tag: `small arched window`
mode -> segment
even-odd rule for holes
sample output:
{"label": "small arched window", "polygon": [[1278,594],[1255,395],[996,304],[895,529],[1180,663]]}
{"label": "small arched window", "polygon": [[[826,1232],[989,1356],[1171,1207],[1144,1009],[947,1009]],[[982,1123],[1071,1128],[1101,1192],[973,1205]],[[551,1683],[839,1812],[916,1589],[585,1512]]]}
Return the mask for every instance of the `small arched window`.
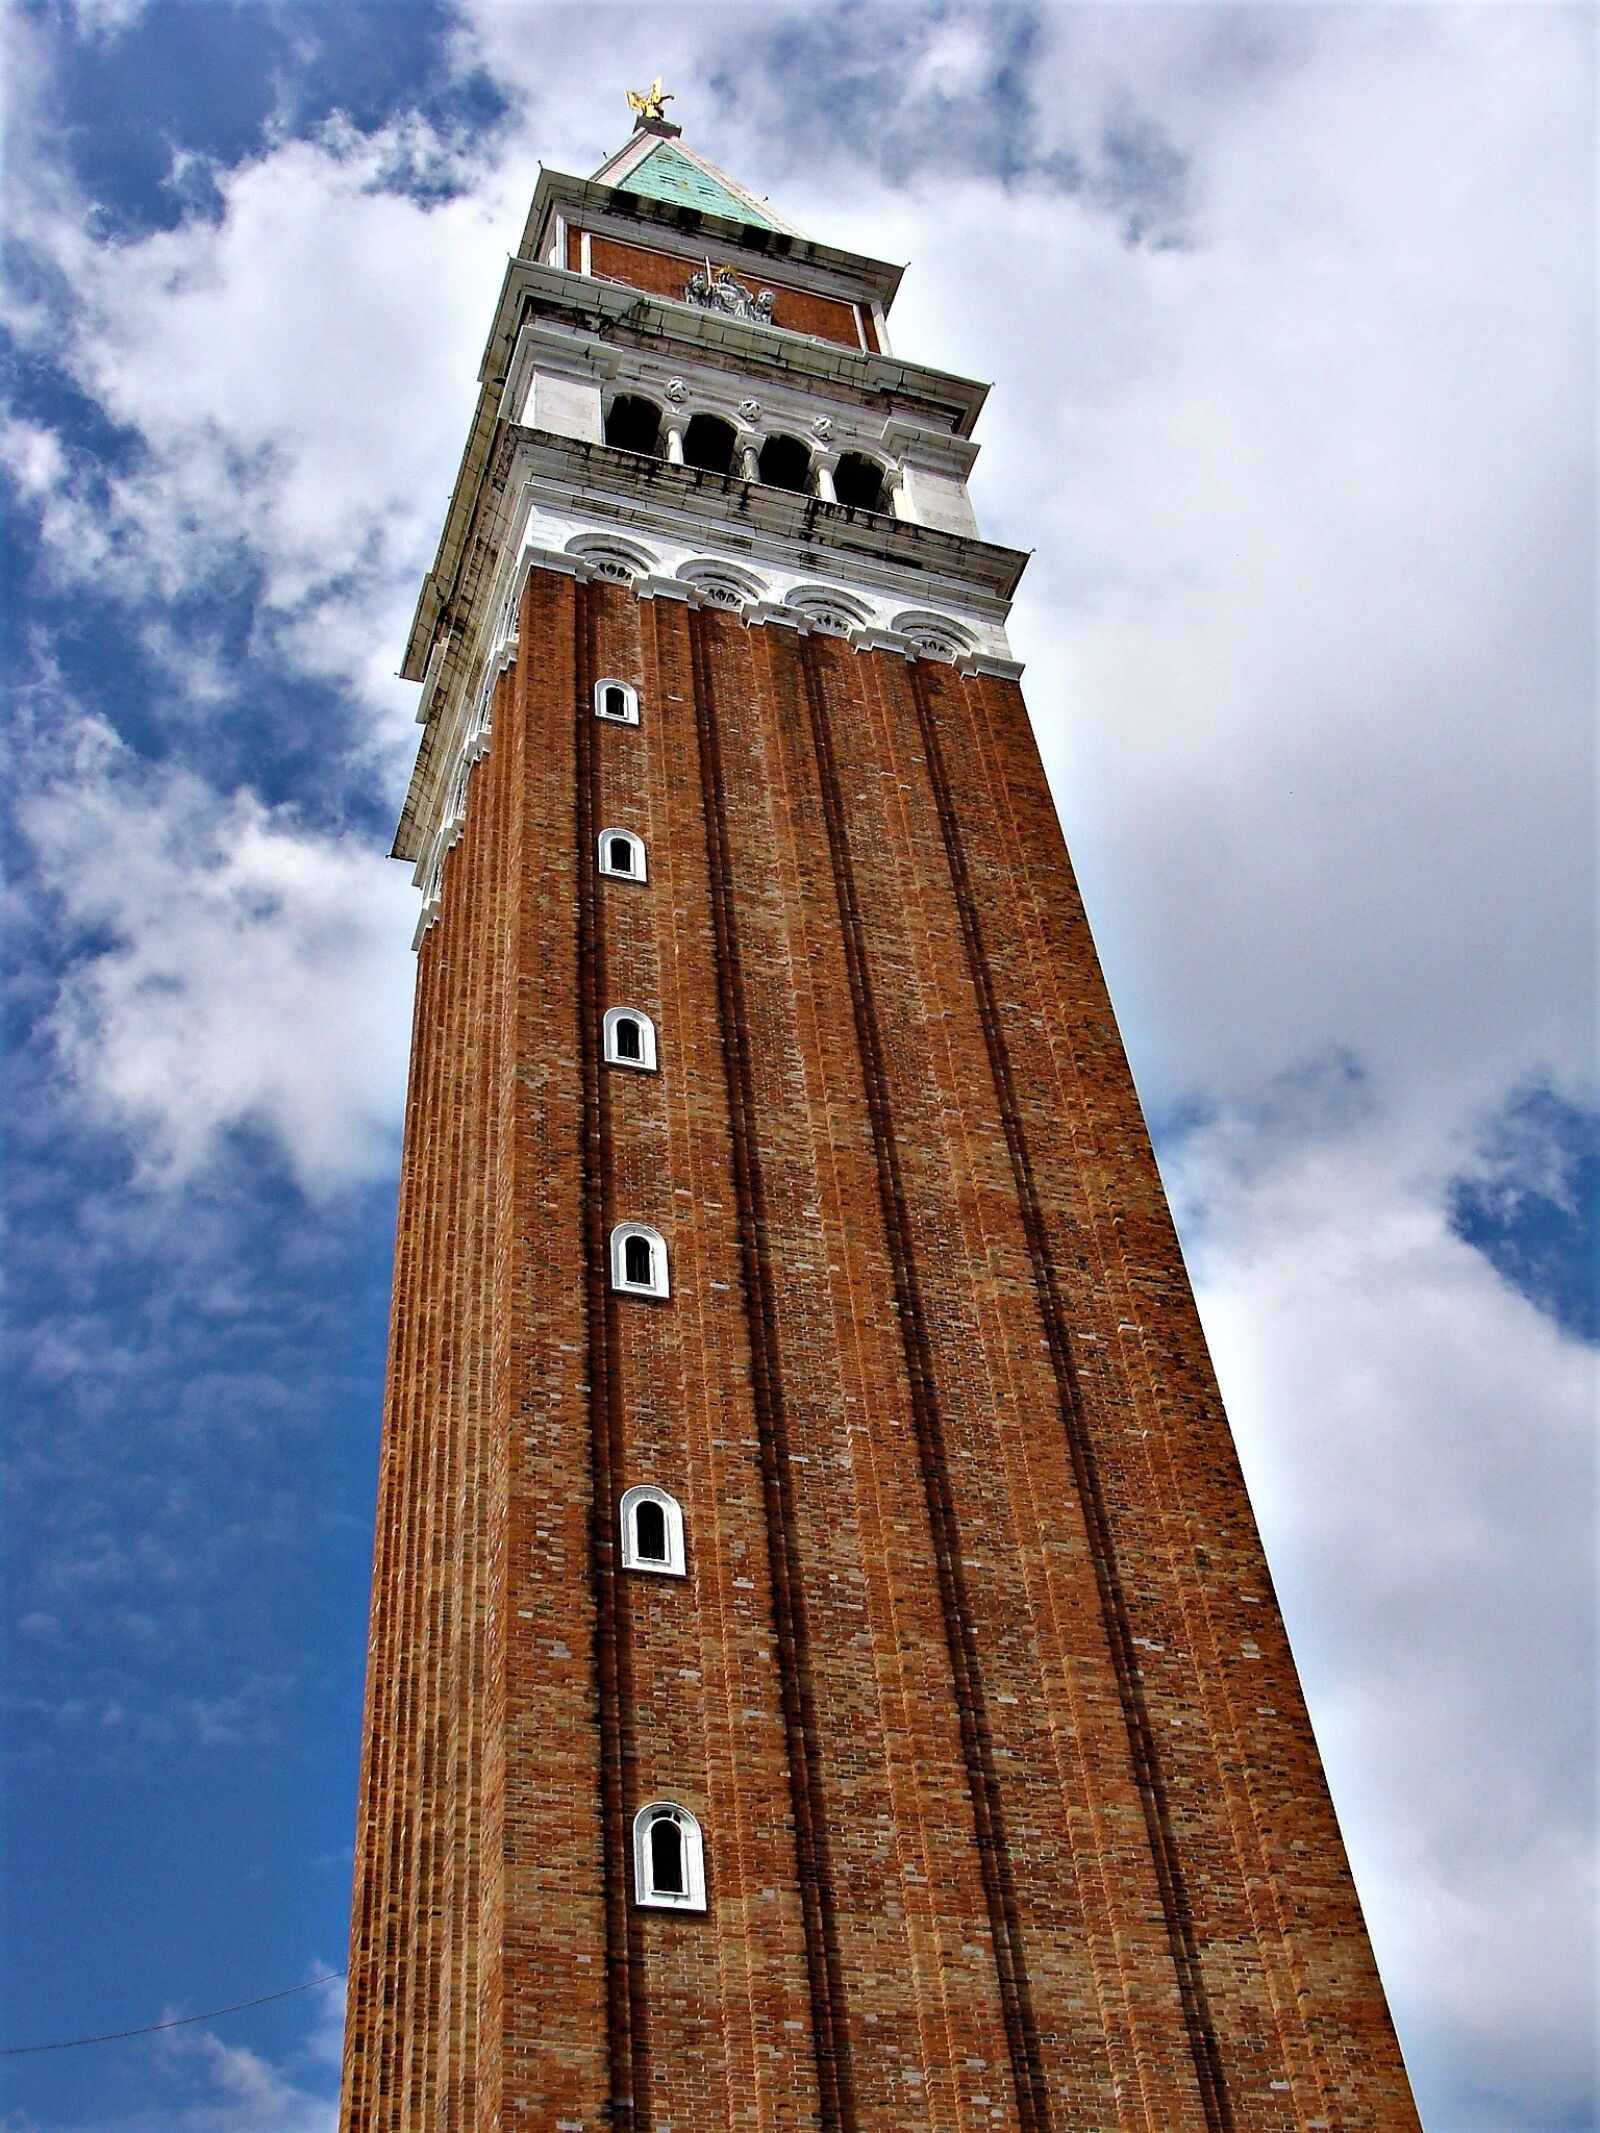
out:
{"label": "small arched window", "polygon": [[629,1222],[616,1225],[611,1234],[611,1275],[613,1288],[622,1293],[665,1298],[670,1293],[666,1244],[659,1232],[646,1225]]}
{"label": "small arched window", "polygon": [[608,446],[647,456],[660,457],[663,453],[661,409],[649,399],[639,395],[619,394],[612,402],[605,416],[604,441]]}
{"label": "small arched window", "polygon": [[609,1010],[605,1015],[603,1029],[605,1062],[651,1071],[657,1068],[657,1048],[655,1028],[649,1016],[636,1008],[620,1007]]}
{"label": "small arched window", "polygon": [[621,1499],[623,1568],[679,1577],[686,1574],[685,1528],[681,1506],[668,1492],[652,1487],[636,1487],[628,1490]]}
{"label": "small arched window", "polygon": [[716,416],[702,413],[692,417],[685,432],[684,453],[686,465],[726,476],[733,469],[736,435],[733,425]]}
{"label": "small arched window", "polygon": [[840,458],[834,472],[835,497],[840,505],[882,513],[888,509],[886,471],[879,462],[863,454],[846,451]]}
{"label": "small arched window", "polygon": [[646,851],[643,840],[628,830],[608,829],[601,832],[598,841],[599,870],[603,875],[643,882],[647,879]]}
{"label": "small arched window", "polygon": [[759,478],[763,484],[803,493],[810,482],[811,454],[807,446],[797,438],[780,434],[768,437],[761,449],[758,460]]}
{"label": "small arched window", "polygon": [[630,684],[613,678],[605,678],[595,684],[594,698],[596,716],[612,722],[637,725],[640,720],[638,691]]}
{"label": "small arched window", "polygon": [[655,1802],[639,1810],[634,1822],[635,1899],[640,1906],[702,1911],[706,1909],[703,1841],[698,1823],[689,1811],[669,1802]]}

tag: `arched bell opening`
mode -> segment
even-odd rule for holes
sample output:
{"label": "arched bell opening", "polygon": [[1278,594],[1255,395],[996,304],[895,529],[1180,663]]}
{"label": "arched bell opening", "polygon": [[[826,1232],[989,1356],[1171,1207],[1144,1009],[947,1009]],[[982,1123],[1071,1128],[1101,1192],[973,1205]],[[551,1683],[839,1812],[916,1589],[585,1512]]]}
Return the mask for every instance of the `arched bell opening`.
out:
{"label": "arched bell opening", "polygon": [[619,394],[612,402],[605,416],[604,441],[610,447],[656,458],[664,456],[663,424],[662,410],[656,403],[641,395]]}
{"label": "arched bell opening", "polygon": [[809,486],[811,469],[811,453],[803,441],[791,436],[780,434],[768,437],[762,446],[758,458],[759,478],[763,484],[803,494]]}
{"label": "arched bell opening", "polygon": [[726,475],[733,470],[736,438],[733,425],[715,416],[702,413],[691,417],[684,435],[684,458],[687,465],[709,472]]}
{"label": "arched bell opening", "polygon": [[834,471],[835,500],[842,506],[879,512],[888,510],[888,488],[886,471],[880,463],[864,454],[849,452],[842,455]]}

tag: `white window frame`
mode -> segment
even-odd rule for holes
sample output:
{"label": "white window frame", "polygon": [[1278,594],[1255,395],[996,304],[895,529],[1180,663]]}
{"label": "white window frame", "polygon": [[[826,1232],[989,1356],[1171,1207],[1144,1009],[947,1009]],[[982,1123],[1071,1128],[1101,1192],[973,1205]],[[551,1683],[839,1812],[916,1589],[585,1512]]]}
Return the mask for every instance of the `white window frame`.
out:
{"label": "white window frame", "polygon": [[[640,1907],[702,1912],[707,1908],[706,1898],[703,1838],[698,1821],[690,1811],[673,1802],[656,1800],[641,1808],[633,1820],[635,1902]],[[684,1892],[663,1892],[655,1889],[650,1866],[650,1835],[655,1822],[669,1819],[677,1824],[683,1836]]]}
{"label": "white window frame", "polygon": [[[662,1298],[670,1295],[670,1276],[666,1242],[660,1232],[651,1226],[633,1221],[615,1224],[610,1235],[611,1280],[614,1291],[624,1294]],[[630,1280],[626,1277],[626,1244],[634,1237],[645,1238],[652,1246],[653,1282],[644,1285]]]}
{"label": "white window frame", "polygon": [[[638,691],[632,684],[614,676],[601,678],[594,684],[594,714],[608,723],[638,726],[640,722],[640,708]],[[623,691],[625,709],[620,714],[604,708],[605,692],[613,688]]]}
{"label": "white window frame", "polygon": [[[641,1009],[623,1006],[607,1010],[603,1024],[603,1056],[605,1063],[638,1071],[653,1072],[657,1070],[658,1060],[656,1031],[652,1019]],[[635,1059],[626,1057],[616,1048],[615,1033],[617,1022],[629,1018],[640,1025],[641,1043],[641,1058]]]}
{"label": "white window frame", "polygon": [[[600,833],[597,842],[599,872],[606,877],[645,883],[648,878],[648,862],[644,840],[637,833],[619,828],[608,828]],[[636,867],[625,871],[611,864],[608,857],[608,848],[611,842],[619,838],[627,841],[636,863]]]}
{"label": "white window frame", "polygon": [[[687,1575],[685,1525],[681,1506],[670,1493],[655,1486],[635,1486],[625,1492],[620,1501],[623,1568],[656,1575],[683,1577]],[[664,1559],[643,1556],[637,1544],[636,1515],[640,1506],[647,1503],[658,1505],[664,1513],[667,1553]]]}

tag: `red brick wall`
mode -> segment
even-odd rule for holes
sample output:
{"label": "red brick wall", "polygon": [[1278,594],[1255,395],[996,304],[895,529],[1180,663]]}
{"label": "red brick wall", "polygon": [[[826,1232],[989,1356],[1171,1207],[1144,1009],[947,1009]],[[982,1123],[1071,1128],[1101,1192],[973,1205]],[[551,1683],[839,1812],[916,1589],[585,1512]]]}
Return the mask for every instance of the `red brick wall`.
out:
{"label": "red brick wall", "polygon": [[[1020,697],[1014,685],[536,572],[436,924],[422,942],[381,1491],[344,2118],[349,2128],[855,2128],[1400,2129],[1417,2125],[1153,1160]],[[701,1917],[632,1904],[631,1816],[663,1796],[693,1809],[706,1835],[709,1910]],[[620,1572],[615,1502],[641,1481],[672,1489],[688,1519],[687,1579]],[[608,1291],[606,1233],[635,1217],[668,1237],[673,1295],[656,1303]],[[655,1076],[600,1064],[599,1019],[614,1004],[647,1009],[661,1038]],[[593,848],[603,826],[644,836],[648,884],[599,878]],[[637,730],[593,719],[593,681],[631,679],[644,704]]]}

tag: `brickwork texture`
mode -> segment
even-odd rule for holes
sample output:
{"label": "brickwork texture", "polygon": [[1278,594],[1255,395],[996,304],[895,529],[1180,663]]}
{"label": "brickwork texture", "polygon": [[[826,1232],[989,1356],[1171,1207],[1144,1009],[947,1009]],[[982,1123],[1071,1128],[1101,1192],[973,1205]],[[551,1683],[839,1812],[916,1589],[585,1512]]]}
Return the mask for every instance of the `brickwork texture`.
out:
{"label": "brickwork texture", "polygon": [[[779,2130],[1204,2133],[1416,2128],[1417,2121],[1156,1166],[1016,683],[536,569],[419,972],[381,1478],[342,2125],[351,2133]],[[643,1909],[634,1899],[631,1818],[658,1799],[691,1809],[705,1834],[706,1911]],[[686,1516],[687,1576],[622,1570],[617,1503],[636,1484],[669,1489]],[[653,1224],[670,1252],[669,1298],[614,1293],[606,1238],[620,1220]],[[605,1064],[601,1019],[615,1005],[647,1011],[660,1036],[655,1074]],[[601,827],[645,839],[646,883],[598,873]],[[600,677],[639,689],[637,727],[594,717]]]}

